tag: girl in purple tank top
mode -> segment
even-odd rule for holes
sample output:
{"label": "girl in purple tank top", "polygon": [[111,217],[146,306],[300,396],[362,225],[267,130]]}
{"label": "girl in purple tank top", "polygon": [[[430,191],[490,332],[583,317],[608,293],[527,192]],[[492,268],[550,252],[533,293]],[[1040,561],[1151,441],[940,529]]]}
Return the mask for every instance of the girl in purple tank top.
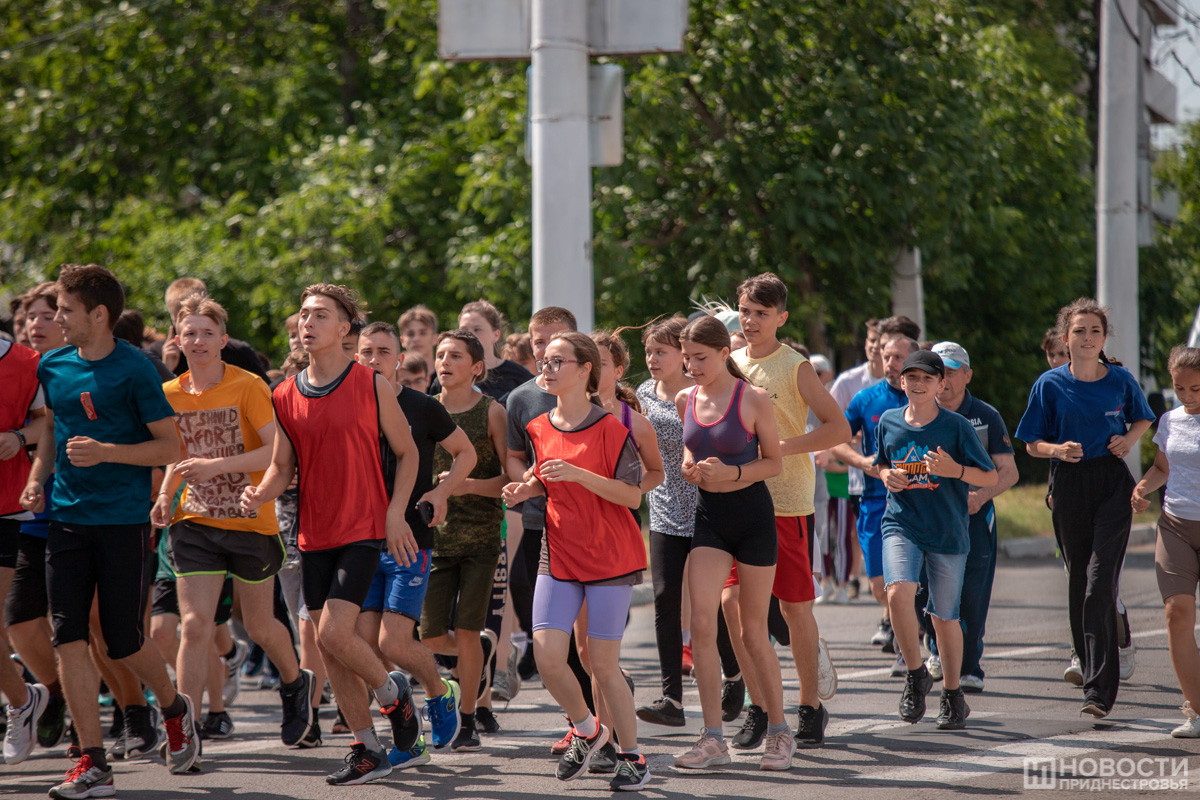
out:
{"label": "girl in purple tank top", "polygon": [[693,748],[675,759],[676,768],[706,769],[731,762],[722,732],[721,669],[716,645],[717,615],[725,582],[735,564],[740,574],[740,630],[749,658],[742,663],[743,677],[753,697],[762,699],[768,718],[768,746],[763,758],[763,769],[779,769],[790,763],[791,752],[778,752],[785,740],[794,748],[784,715],[780,666],[767,632],[767,617],[776,564],[776,536],[773,505],[764,481],[782,471],[782,457],[772,404],[764,391],[749,384],[730,358],[730,338],[724,324],[707,315],[690,322],[680,336],[685,363],[697,386],[680,392],[675,403],[683,422],[684,458],[681,470],[685,479],[699,487],[688,580],[692,603],[692,650],[705,727]]}

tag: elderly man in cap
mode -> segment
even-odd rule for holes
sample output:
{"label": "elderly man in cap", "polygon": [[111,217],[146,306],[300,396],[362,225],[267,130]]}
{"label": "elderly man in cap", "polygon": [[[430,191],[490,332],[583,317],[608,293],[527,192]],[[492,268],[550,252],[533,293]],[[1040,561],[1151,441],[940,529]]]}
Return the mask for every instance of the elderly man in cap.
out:
{"label": "elderly man in cap", "polygon": [[[968,499],[970,551],[968,555],[960,603],[960,616],[964,632],[960,686],[967,693],[982,692],[984,675],[980,662],[983,650],[983,640],[996,564],[997,542],[996,517],[993,498],[1015,485],[1019,477],[1012,446],[1004,421],[994,407],[972,395],[968,388],[973,375],[969,354],[960,344],[944,340],[931,349],[941,357],[945,370],[944,387],[937,396],[938,406],[964,416],[972,426],[996,467],[998,481],[993,487],[970,487]],[[939,667],[934,641],[935,655],[930,656],[929,665]]]}

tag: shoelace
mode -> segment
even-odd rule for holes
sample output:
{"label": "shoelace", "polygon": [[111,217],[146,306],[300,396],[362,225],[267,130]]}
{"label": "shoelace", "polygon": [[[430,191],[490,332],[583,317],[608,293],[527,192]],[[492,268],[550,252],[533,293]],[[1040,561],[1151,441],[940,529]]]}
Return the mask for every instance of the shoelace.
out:
{"label": "shoelace", "polygon": [[781,756],[783,751],[781,734],[777,734],[767,737],[764,753],[765,757],[777,757]]}
{"label": "shoelace", "polygon": [[348,764],[351,764],[366,752],[366,748],[365,744],[359,743],[352,744],[351,751],[344,757],[344,761]]}
{"label": "shoelace", "polygon": [[183,729],[183,721],[188,716],[186,712],[177,717],[169,718],[164,720],[168,741],[168,748],[170,752],[178,752],[184,749],[188,742],[189,736]]}
{"label": "shoelace", "polygon": [[84,754],[66,774],[66,783],[74,782],[92,768],[93,764],[89,755]]}
{"label": "shoelace", "polygon": [[1193,720],[1200,719],[1200,715],[1193,709],[1189,701],[1185,701],[1181,709],[1181,710],[1189,721]]}

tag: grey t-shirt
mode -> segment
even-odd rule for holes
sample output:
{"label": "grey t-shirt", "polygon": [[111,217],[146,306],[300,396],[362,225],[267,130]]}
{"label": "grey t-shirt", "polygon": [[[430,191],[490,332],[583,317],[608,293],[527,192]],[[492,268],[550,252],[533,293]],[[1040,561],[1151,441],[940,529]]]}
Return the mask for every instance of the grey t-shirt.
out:
{"label": "grey t-shirt", "polygon": [[[534,453],[526,429],[528,423],[553,409],[557,402],[555,397],[544,390],[532,379],[510,391],[505,401],[507,418],[506,431],[506,446],[511,450],[525,451],[527,468],[533,465]],[[543,495],[521,503],[522,525],[527,530],[544,530],[546,500]]]}

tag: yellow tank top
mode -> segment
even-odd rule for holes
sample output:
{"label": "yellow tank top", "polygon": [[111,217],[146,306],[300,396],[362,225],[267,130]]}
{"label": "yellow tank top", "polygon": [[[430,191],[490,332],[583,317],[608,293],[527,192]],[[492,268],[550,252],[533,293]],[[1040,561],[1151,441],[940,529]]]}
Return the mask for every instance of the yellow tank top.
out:
{"label": "yellow tank top", "polygon": [[[767,391],[773,403],[779,438],[783,441],[806,433],[809,408],[797,388],[797,376],[800,365],[808,360],[787,345],[780,345],[772,354],[760,359],[750,358],[747,347],[736,351],[731,355],[735,362],[752,383]],[[785,517],[807,516],[814,513],[814,465],[809,453],[784,456],[782,473],[766,481],[774,503],[776,516]]]}

